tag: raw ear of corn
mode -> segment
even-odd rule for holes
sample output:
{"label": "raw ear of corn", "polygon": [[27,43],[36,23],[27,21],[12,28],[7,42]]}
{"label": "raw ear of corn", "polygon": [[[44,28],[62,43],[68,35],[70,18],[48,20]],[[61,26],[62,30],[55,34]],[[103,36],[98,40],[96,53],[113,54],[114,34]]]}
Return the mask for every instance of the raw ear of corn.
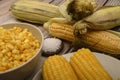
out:
{"label": "raw ear of corn", "polygon": [[43,80],[78,80],[77,77],[74,72],[72,68],[69,63],[70,62],[66,62],[68,61],[62,56],[58,55],[53,55],[55,56],[51,56],[47,58],[44,62],[42,70]]}
{"label": "raw ear of corn", "polygon": [[53,19],[50,21],[44,24],[44,27],[47,31],[48,29],[49,34],[52,36],[60,38],[71,42],[72,41],[76,40],[75,39],[73,32],[73,27],[70,25],[65,24],[68,23],[64,18],[59,19],[61,18],[58,19],[60,20]]}
{"label": "raw ear of corn", "polygon": [[[119,36],[108,31],[90,31],[85,34],[78,37],[80,37],[79,40],[80,42],[81,40],[81,43],[85,45],[85,46],[90,48],[93,49],[103,52],[107,53],[116,54],[120,54],[120,33]],[[110,30],[113,32],[116,32],[114,31]]]}
{"label": "raw ear of corn", "polygon": [[38,23],[43,24],[43,23],[48,21],[50,19],[54,17],[63,17],[61,13],[59,11],[58,6],[56,6],[48,3],[32,0],[20,0],[18,1],[11,6],[11,9],[10,9],[15,18],[26,21],[34,23]]}
{"label": "raw ear of corn", "polygon": [[80,32],[80,30],[83,30],[83,27],[88,29],[99,30],[106,30],[111,29],[115,27],[120,25],[120,13],[119,15],[120,11],[120,6],[107,6],[103,7],[96,11],[91,15],[90,15],[82,20],[79,21],[74,24],[76,34],[82,34],[78,32]]}
{"label": "raw ear of corn", "polygon": [[112,80],[112,78],[108,73],[97,59],[89,49],[81,48],[83,49],[80,49],[76,52],[72,55],[74,56],[71,56],[70,61],[70,63],[76,74],[79,79],[80,80]]}

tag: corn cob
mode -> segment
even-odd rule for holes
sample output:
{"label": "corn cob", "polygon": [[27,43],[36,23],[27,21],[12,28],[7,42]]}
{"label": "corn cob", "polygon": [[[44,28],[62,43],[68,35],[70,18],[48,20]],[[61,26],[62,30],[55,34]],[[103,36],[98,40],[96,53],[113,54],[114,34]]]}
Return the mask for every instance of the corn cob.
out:
{"label": "corn cob", "polygon": [[[49,25],[45,26],[49,32],[50,34],[51,35],[55,37],[56,37],[72,42],[74,42],[75,47],[76,47],[76,43],[78,48],[82,46],[81,45],[95,50],[107,53],[114,54],[120,54],[120,32],[112,31],[113,30],[99,31],[89,31],[85,34],[75,36],[74,33],[74,28],[70,25],[69,24],[56,22],[56,23],[54,22],[50,22],[52,23],[48,26]],[[78,44],[79,43],[81,44]]]}
{"label": "corn cob", "polygon": [[120,25],[120,13],[119,15],[120,11],[120,6],[105,6],[107,7],[103,7],[98,10],[91,15],[87,17],[82,20],[79,21],[74,24],[76,34],[81,34],[80,31],[83,30],[83,27],[88,29],[101,30],[107,30],[115,27]]}
{"label": "corn cob", "polygon": [[19,0],[18,2],[14,3],[11,7],[11,9],[10,9],[15,18],[26,21],[34,23],[38,23],[43,24],[43,23],[48,21],[50,19],[54,17],[64,17],[62,15],[59,11],[58,6],[56,6],[48,3],[32,0]]}
{"label": "corn cob", "polygon": [[[58,20],[54,19],[54,21],[52,18],[52,21],[50,21],[44,24],[44,27],[47,31],[48,29],[49,34],[52,36],[60,38],[71,42],[72,41],[76,40],[75,39],[73,32],[74,28],[73,30],[73,27],[70,25],[65,24],[68,22],[66,20],[66,23],[64,19],[60,20]],[[59,21],[59,22],[58,23],[58,21]]]}
{"label": "corn cob", "polygon": [[119,36],[108,31],[91,31],[85,34],[80,36],[80,39],[81,43],[82,43],[87,47],[100,51],[107,53],[116,54],[120,54],[120,37]]}
{"label": "corn cob", "polygon": [[56,55],[52,56],[51,56],[47,58],[44,62],[42,71],[43,79],[44,80],[78,80],[72,68],[69,63],[70,62],[66,62],[68,61],[62,56]]}
{"label": "corn cob", "polygon": [[76,52],[72,55],[74,56],[71,56],[70,61],[70,63],[76,74],[79,79],[80,80],[112,80],[112,78],[108,73],[97,59],[89,49],[81,48],[83,49],[80,49]]}

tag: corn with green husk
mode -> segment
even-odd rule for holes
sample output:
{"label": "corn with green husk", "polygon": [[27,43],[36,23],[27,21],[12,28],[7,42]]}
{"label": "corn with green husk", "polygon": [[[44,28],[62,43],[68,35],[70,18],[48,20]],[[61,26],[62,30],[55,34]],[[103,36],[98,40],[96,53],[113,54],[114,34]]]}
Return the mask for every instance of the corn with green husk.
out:
{"label": "corn with green husk", "polygon": [[[87,17],[82,20],[79,21],[74,24],[75,30],[75,35],[83,34],[86,33],[87,31],[87,29],[101,30],[105,30],[113,28],[119,25],[120,25],[120,6],[105,6],[107,7],[103,7],[95,12],[91,15]],[[84,29],[84,33],[82,31],[81,33],[81,29],[83,31]]]}
{"label": "corn with green husk", "polygon": [[16,2],[11,6],[11,9],[10,9],[14,17],[18,19],[34,23],[38,23],[42,24],[46,22],[50,19],[54,17],[59,17],[57,18],[62,17],[64,16],[59,12],[58,6],[56,6],[48,3],[32,0],[20,0]]}
{"label": "corn with green husk", "polygon": [[[120,32],[112,31],[113,30],[97,31],[89,31],[85,34],[76,35],[75,37],[74,32],[74,28],[72,27],[73,26],[67,23],[63,23],[55,21],[51,21],[46,23],[45,23],[44,27],[47,29],[50,34],[51,35],[55,37],[56,37],[72,42],[74,42],[75,46],[79,47],[77,48],[82,47],[86,47],[99,51],[112,54],[120,54]],[[83,31],[84,33],[84,30]]]}
{"label": "corn with green husk", "polygon": [[94,0],[67,0],[61,5],[60,5],[59,9],[60,11],[64,16],[65,17],[70,21],[72,20],[73,21],[77,21],[82,19],[90,15],[94,12],[96,8],[96,4]]}
{"label": "corn with green husk", "polygon": [[43,80],[78,80],[77,77],[74,72],[71,66],[63,56],[57,55],[53,55],[55,56],[51,56],[46,59],[43,64],[42,70]]}
{"label": "corn with green husk", "polygon": [[76,74],[79,79],[80,80],[112,80],[112,78],[109,73],[108,73],[97,59],[95,55],[88,49],[84,48],[80,49],[78,51],[74,52],[75,53],[71,56],[70,61],[70,63]]}

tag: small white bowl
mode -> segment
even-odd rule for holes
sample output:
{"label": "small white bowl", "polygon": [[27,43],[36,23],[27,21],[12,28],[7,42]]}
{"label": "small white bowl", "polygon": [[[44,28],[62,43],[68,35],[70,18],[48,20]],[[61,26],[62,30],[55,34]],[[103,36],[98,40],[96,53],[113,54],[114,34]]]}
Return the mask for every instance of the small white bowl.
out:
{"label": "small white bowl", "polygon": [[27,77],[32,73],[33,73],[33,72],[37,66],[38,61],[40,60],[41,54],[42,53],[41,49],[43,45],[44,37],[43,39],[43,34],[40,29],[39,30],[36,26],[26,23],[10,23],[6,24],[0,25],[7,29],[10,28],[14,27],[15,26],[23,28],[22,29],[26,28],[38,39],[41,43],[41,44],[38,51],[36,53],[33,57],[23,64],[15,68],[7,70],[3,72],[0,72],[0,80],[23,80]]}

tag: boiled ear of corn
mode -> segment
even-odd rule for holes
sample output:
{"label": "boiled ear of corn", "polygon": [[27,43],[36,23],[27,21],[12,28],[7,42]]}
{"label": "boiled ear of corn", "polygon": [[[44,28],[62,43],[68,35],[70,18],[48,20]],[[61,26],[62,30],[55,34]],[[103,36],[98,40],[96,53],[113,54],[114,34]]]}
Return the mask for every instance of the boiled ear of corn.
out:
{"label": "boiled ear of corn", "polygon": [[79,79],[80,80],[112,80],[112,78],[108,73],[97,59],[89,49],[83,48],[81,49],[77,50],[79,51],[73,52],[75,53],[71,56],[70,61],[70,63],[76,74]]}
{"label": "boiled ear of corn", "polygon": [[43,24],[43,23],[48,21],[50,19],[54,17],[59,17],[57,18],[62,17],[63,17],[61,13],[59,11],[58,6],[56,6],[48,3],[32,0],[20,0],[18,1],[11,6],[11,9],[10,9],[14,17],[18,19],[34,23],[38,23]]}
{"label": "boiled ear of corn", "polygon": [[69,63],[70,62],[66,62],[68,61],[62,56],[58,55],[53,55],[55,56],[51,56],[47,58],[44,62],[42,69],[43,80],[78,80],[77,77],[74,72],[72,68]]}

